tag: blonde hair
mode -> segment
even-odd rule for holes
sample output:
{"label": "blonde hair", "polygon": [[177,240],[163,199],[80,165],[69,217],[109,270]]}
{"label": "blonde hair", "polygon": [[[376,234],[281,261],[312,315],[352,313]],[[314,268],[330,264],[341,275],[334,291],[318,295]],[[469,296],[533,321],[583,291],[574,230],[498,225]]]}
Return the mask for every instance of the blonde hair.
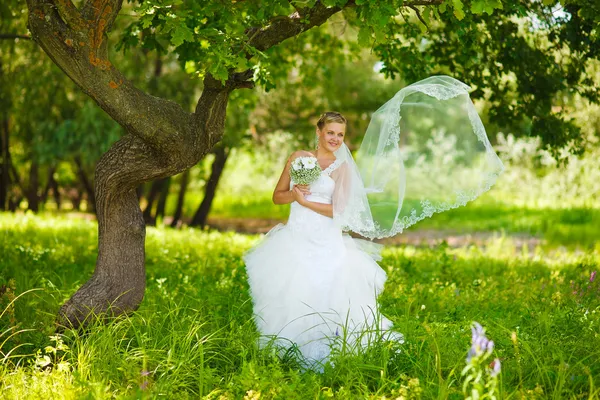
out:
{"label": "blonde hair", "polygon": [[322,114],[319,119],[317,123],[317,127],[318,127],[320,131],[326,124],[333,122],[346,124],[347,122],[346,118],[340,113],[338,112],[333,111],[329,111]]}

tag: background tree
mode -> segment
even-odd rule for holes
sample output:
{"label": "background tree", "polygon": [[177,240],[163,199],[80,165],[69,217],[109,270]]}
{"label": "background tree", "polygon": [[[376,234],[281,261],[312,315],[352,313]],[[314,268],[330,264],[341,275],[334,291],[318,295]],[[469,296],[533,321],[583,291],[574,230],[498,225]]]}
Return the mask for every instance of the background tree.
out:
{"label": "background tree", "polygon": [[433,18],[437,13],[444,10],[446,2],[436,9],[430,9],[416,15],[421,19],[420,23],[406,23],[396,20],[386,26],[386,33],[392,36],[392,40],[376,44],[373,49],[383,62],[382,71],[388,76],[400,75],[409,81],[415,81],[440,71],[460,77],[474,87],[471,98],[487,100],[490,122],[501,128],[527,135],[540,137],[543,145],[558,154],[558,149],[569,145],[574,152],[583,151],[585,139],[571,114],[573,110],[564,106],[578,96],[592,103],[598,103],[600,86],[591,70],[598,65],[599,45],[597,30],[600,25],[598,17],[599,5],[588,1],[545,1],[514,1],[502,3],[502,12],[494,12],[490,6],[501,4],[492,2],[485,4],[474,2],[470,4],[472,13],[466,13],[457,7],[449,18]]}
{"label": "background tree", "polygon": [[232,149],[248,146],[249,139],[248,134],[249,116],[256,103],[256,97],[255,93],[236,92],[232,96],[227,117],[226,134],[221,142],[213,148],[214,159],[211,164],[211,171],[204,188],[204,196],[202,201],[193,216],[190,222],[190,226],[194,226],[205,227],[207,220],[214,198],[227,161]]}

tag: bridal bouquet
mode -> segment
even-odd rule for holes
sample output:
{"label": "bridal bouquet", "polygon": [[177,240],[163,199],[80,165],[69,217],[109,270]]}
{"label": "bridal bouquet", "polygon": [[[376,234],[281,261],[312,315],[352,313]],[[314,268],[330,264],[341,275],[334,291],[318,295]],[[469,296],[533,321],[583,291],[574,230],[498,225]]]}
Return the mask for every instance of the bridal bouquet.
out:
{"label": "bridal bouquet", "polygon": [[304,185],[308,185],[316,181],[319,177],[322,171],[315,157],[298,157],[292,161],[291,166],[290,174],[292,181],[296,184]]}

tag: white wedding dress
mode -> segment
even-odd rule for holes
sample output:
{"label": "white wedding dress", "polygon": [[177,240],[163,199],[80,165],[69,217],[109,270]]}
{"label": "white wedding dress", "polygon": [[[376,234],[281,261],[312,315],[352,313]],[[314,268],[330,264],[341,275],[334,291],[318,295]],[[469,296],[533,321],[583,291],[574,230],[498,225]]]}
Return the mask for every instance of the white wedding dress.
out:
{"label": "white wedding dress", "polygon": [[[381,315],[377,308],[377,297],[382,290],[387,276],[377,262],[381,245],[366,241],[352,238],[335,225],[334,220],[293,202],[287,224],[280,224],[274,227],[259,244],[247,252],[244,256],[257,328],[261,335],[261,347],[272,340],[287,347],[295,343],[311,368],[321,370],[333,347],[343,338],[350,344],[365,345],[372,342],[374,337],[403,342],[402,334],[389,331],[392,322]],[[331,204],[335,186],[335,170],[344,162],[336,159],[310,187],[311,194],[306,197],[309,201]]]}

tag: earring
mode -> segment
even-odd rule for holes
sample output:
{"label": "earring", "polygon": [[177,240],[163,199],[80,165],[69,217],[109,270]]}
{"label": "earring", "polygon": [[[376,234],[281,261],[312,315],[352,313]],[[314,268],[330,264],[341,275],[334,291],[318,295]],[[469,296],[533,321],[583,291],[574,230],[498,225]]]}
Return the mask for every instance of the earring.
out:
{"label": "earring", "polygon": [[319,136],[320,135],[316,134],[316,142],[315,149],[318,150],[319,148]]}

